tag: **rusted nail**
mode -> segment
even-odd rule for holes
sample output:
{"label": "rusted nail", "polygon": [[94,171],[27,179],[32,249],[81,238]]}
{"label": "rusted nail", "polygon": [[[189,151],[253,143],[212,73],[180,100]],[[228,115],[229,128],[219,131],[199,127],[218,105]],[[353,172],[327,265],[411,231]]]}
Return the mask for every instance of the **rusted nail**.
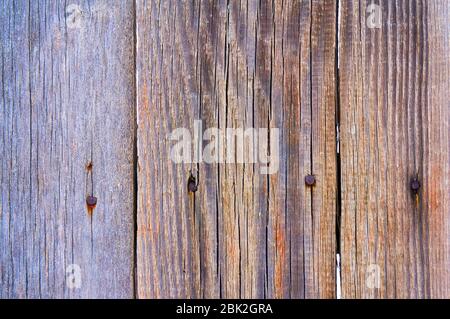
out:
{"label": "rusted nail", "polygon": [[97,203],[97,198],[94,196],[88,196],[86,199],[86,203],[89,209],[90,208],[95,208],[95,207]]}
{"label": "rusted nail", "polygon": [[188,183],[188,188],[189,192],[191,192],[195,193],[198,189],[198,185],[197,185],[195,177],[192,176],[192,174],[189,178]]}
{"label": "rusted nail", "polygon": [[315,184],[316,180],[315,181],[315,176],[310,174],[305,177],[305,184],[309,186],[313,186]]}
{"label": "rusted nail", "polygon": [[416,178],[415,178],[411,181],[410,186],[412,191],[416,193],[418,192],[421,186],[421,185],[418,179]]}

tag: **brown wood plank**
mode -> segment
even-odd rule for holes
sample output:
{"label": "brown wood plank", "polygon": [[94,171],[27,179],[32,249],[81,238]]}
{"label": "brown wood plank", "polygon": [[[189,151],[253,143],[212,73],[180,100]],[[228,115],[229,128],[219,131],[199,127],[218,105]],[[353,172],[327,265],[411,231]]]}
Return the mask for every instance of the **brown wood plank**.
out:
{"label": "brown wood plank", "polygon": [[[189,2],[167,1],[137,1],[137,108],[138,130],[137,291],[140,298],[164,297],[189,298],[211,297],[278,298],[333,297],[335,293],[335,218],[336,196],[335,59],[336,6],[333,1],[305,1],[197,1]],[[279,128],[279,168],[276,174],[262,175],[260,169],[266,165],[258,163],[209,164],[205,163],[175,163],[168,157],[175,142],[168,138],[175,128],[187,128],[193,136],[194,120],[202,120],[203,130],[213,127],[224,131],[228,128]],[[198,180],[198,192],[189,193],[187,187],[191,171]],[[304,184],[304,176],[313,173],[318,181],[312,189]],[[231,149],[220,143],[218,147],[225,154]]]}
{"label": "brown wood plank", "polygon": [[[421,1],[374,1],[381,7],[381,28],[368,28],[369,13],[365,10],[372,1],[341,1],[341,25],[339,54],[342,185],[342,293],[344,298],[450,298],[450,258],[449,197],[450,155],[449,132],[450,111],[449,102],[450,93],[449,24],[450,2],[445,0]],[[416,195],[411,189],[410,183],[417,176],[422,186]],[[381,279],[377,286],[377,270]]]}
{"label": "brown wood plank", "polygon": [[169,158],[171,142],[168,135],[176,128],[187,128],[192,131],[193,124],[199,110],[199,85],[197,49],[199,30],[199,3],[192,3],[173,1],[137,1],[136,13],[137,35],[137,103],[138,139],[138,205],[137,228],[137,289],[138,297],[172,297],[189,298],[200,297],[200,259],[199,224],[201,215],[196,212],[196,203],[194,195],[189,193],[187,188],[189,173],[195,168],[192,164],[176,165]]}
{"label": "brown wood plank", "polygon": [[312,131],[312,140],[311,173],[316,175],[317,183],[316,189],[311,192],[311,217],[312,229],[311,234],[314,257],[306,257],[314,260],[311,276],[313,276],[314,293],[307,297],[311,298],[320,297],[335,297],[336,287],[335,279],[336,269],[336,209],[337,205],[336,194],[337,190],[336,133],[336,36],[337,29],[336,22],[336,2],[329,0],[323,1],[312,1],[311,51],[312,74],[311,79],[312,103],[311,107]]}
{"label": "brown wood plank", "polygon": [[[0,116],[1,136],[0,140],[1,186],[0,219],[0,298],[81,298],[92,297],[133,298],[133,202],[134,184],[133,180],[134,110],[134,9],[131,1],[77,1],[69,8],[62,1],[36,1],[2,1],[0,7],[1,79]],[[73,263],[80,267],[80,287],[71,289],[69,272]],[[96,207],[90,213],[85,203],[88,195],[95,195],[98,200]]]}

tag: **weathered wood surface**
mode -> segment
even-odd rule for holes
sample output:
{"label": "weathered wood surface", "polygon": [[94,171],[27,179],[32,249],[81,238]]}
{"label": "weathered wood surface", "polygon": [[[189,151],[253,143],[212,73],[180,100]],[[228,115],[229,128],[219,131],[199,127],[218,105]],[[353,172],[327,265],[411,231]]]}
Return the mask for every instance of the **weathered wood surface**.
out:
{"label": "weathered wood surface", "polygon": [[[336,184],[335,103],[335,53],[336,7],[333,1],[309,1],[137,1],[137,57],[138,186],[137,237],[137,297],[236,298],[307,298],[335,296],[335,228]],[[175,128],[187,128],[193,136],[194,120],[202,120],[203,128],[280,128],[280,161],[278,174],[260,175],[261,164],[174,164],[169,157],[170,149],[175,143],[168,138]],[[188,192],[187,185],[191,170],[198,179],[199,187],[195,194]],[[311,173],[316,175],[317,183],[312,189],[304,185],[304,176]],[[225,145],[218,145],[226,153]]]}
{"label": "weathered wood surface", "polygon": [[[449,187],[450,165],[450,60],[449,55],[450,19],[450,2],[446,0],[427,1],[380,1],[382,12],[382,29],[369,29],[366,24],[366,8],[371,1],[341,1],[340,66],[341,171],[342,175],[342,292],[344,298],[450,298],[450,199]],[[411,191],[410,182],[417,176],[422,186],[416,195]],[[378,266],[380,276],[379,289],[374,289],[373,279]]]}
{"label": "weathered wood surface", "polygon": [[[65,1],[2,1],[0,11],[1,76],[0,81],[1,98],[0,118],[1,136],[0,141],[1,185],[0,226],[0,298],[26,298],[133,297],[133,207],[134,203],[133,154],[135,119],[134,40],[134,7],[132,1],[76,1],[77,7],[66,9]],[[79,289],[70,289],[69,276],[66,272],[71,264],[79,265],[81,272],[81,285]],[[86,195],[95,195],[99,200],[91,215],[86,206]]]}
{"label": "weathered wood surface", "polygon": [[[295,0],[113,1],[3,1],[0,5],[0,129],[1,197],[0,208],[0,298],[164,297],[189,298],[336,298],[335,253],[340,248],[342,298],[450,297],[450,159],[449,126],[450,116],[449,2],[445,0],[374,0],[381,9],[381,29],[367,27],[372,15],[366,10],[372,1]],[[168,155],[176,142],[169,138],[175,128],[186,128],[193,135],[196,120],[202,120],[202,133],[209,128],[279,128],[279,168],[273,175],[260,174],[265,163],[174,163]],[[72,290],[68,271],[73,264],[80,266],[81,286]],[[191,171],[198,181],[198,192],[190,193],[187,186]],[[85,204],[88,194],[99,198],[96,207],[90,211]],[[422,186],[416,194],[410,190],[410,181],[417,176]],[[336,122],[340,122],[340,155],[336,156]],[[310,173],[316,175],[315,187],[306,186],[303,178]],[[226,155],[231,148],[219,143],[217,147]],[[202,151],[208,140],[197,145]]]}

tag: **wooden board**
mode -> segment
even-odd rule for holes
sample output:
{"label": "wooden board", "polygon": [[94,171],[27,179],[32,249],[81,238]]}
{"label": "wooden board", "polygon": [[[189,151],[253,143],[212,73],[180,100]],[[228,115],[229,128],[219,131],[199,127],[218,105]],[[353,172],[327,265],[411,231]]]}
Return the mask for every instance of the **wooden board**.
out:
{"label": "wooden board", "polygon": [[[1,76],[0,140],[1,186],[0,221],[0,298],[28,298],[133,297],[134,183],[133,179],[135,115],[134,44],[134,9],[132,1],[77,1],[67,7],[60,1],[2,1],[0,10]],[[87,195],[98,197],[96,208],[89,212],[86,205]],[[77,288],[78,283],[71,271],[80,272],[81,287]]]}
{"label": "wooden board", "polygon": [[[137,296],[141,298],[165,297],[178,298],[307,298],[335,296],[335,262],[336,240],[335,234],[336,190],[335,75],[336,6],[334,1],[302,1],[223,1],[138,1],[136,10],[137,42],[138,200],[137,225]],[[168,157],[175,142],[169,136],[176,128],[186,128],[193,136],[195,120],[202,120],[203,132],[209,128],[279,128],[279,168],[276,174],[261,175],[259,163],[192,163],[176,164]],[[190,194],[187,187],[191,172],[198,180],[198,191]],[[313,188],[306,186],[304,180],[306,174],[315,174],[317,182]],[[227,152],[225,145],[219,144],[219,148]],[[199,143],[203,150],[204,141]]]}
{"label": "wooden board", "polygon": [[[367,8],[372,1],[341,1],[341,26],[339,56],[340,92],[342,211],[342,293],[344,298],[450,298],[450,204],[449,191],[450,161],[449,125],[450,117],[450,93],[449,24],[450,2],[446,0],[424,1],[375,1],[381,8],[381,28],[369,28],[366,22],[371,21]],[[421,187],[416,195],[410,188],[411,180],[418,177]]]}

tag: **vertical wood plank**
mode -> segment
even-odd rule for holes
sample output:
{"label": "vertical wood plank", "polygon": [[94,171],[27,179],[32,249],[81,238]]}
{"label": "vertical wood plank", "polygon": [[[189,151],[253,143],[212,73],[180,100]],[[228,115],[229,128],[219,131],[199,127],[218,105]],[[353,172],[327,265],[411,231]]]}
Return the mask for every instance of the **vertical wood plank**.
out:
{"label": "vertical wood plank", "polygon": [[[200,2],[162,1],[137,1],[136,13],[137,35],[137,103],[138,139],[138,205],[137,228],[137,291],[140,298],[153,298],[158,297],[201,298],[200,275],[200,223],[203,216],[197,209],[198,197],[188,192],[187,186],[190,173],[196,174],[197,165],[187,164],[177,165],[170,160],[170,133],[177,128],[187,128],[191,134],[195,119],[199,117],[200,94],[198,53],[200,21]],[[208,225],[214,232],[215,223]]]}
{"label": "vertical wood plank", "polygon": [[[137,5],[137,86],[138,151],[137,285],[139,298],[167,297],[184,298],[278,298],[335,297],[335,271],[336,145],[335,122],[335,51],[336,9],[334,1],[217,1],[139,1]],[[227,128],[280,128],[279,169],[274,175],[262,175],[260,169],[264,166],[258,162],[224,164],[192,163],[176,164],[169,158],[170,151],[176,142],[169,138],[176,128],[186,128],[193,138],[195,120],[201,120],[203,133],[210,128],[218,128],[225,132]],[[191,172],[199,182],[197,193],[189,193],[187,187]],[[318,183],[312,188],[305,185],[304,177],[308,174],[315,174]],[[225,155],[230,149],[219,143],[218,147]],[[201,141],[199,146],[202,151],[208,141]],[[187,150],[193,156],[193,144]]]}
{"label": "vertical wood plank", "polygon": [[[372,22],[368,8],[372,1],[341,1],[340,66],[340,101],[342,184],[342,293],[344,298],[450,298],[450,259],[449,196],[448,187],[450,163],[449,125],[450,113],[449,100],[450,94],[449,24],[450,2],[445,1],[416,1],[375,1],[381,10],[381,28],[369,28],[367,22]],[[411,189],[410,182],[416,177],[422,185],[416,195]]]}
{"label": "vertical wood plank", "polygon": [[307,297],[335,297],[336,289],[336,224],[337,193],[336,124],[336,35],[337,30],[336,21],[336,1],[325,0],[317,2],[312,0],[311,51],[311,116],[312,120],[311,161],[311,173],[316,175],[317,186],[311,193],[311,204],[312,246],[314,253],[312,274],[314,274],[314,293]]}
{"label": "vertical wood plank", "polygon": [[[1,42],[1,106],[0,110],[1,144],[0,262],[1,274],[0,297],[5,298],[128,298],[133,297],[133,231],[134,183],[133,179],[134,119],[134,10],[132,1],[73,1],[42,1],[2,1],[0,13]],[[71,270],[80,273],[80,286],[71,289]],[[85,204],[88,194],[97,197],[96,207],[90,211]]]}

